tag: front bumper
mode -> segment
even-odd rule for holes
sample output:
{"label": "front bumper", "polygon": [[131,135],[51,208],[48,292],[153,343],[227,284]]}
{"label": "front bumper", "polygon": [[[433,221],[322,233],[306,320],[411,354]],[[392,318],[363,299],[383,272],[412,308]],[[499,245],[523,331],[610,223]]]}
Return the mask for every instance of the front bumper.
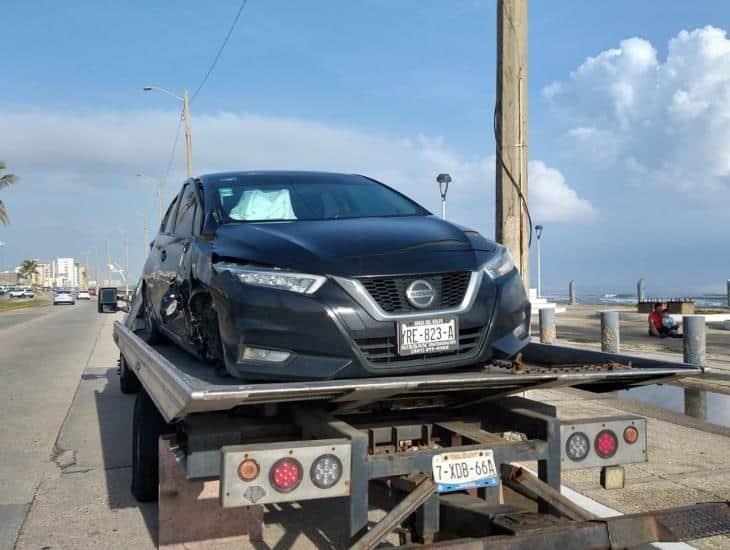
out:
{"label": "front bumper", "polygon": [[[515,354],[526,345],[529,339],[530,305],[518,272],[513,272],[495,281],[486,276],[480,277],[470,306],[461,312],[447,314],[458,317],[459,335],[459,348],[457,352],[431,356],[399,357],[397,353],[397,322],[420,316],[441,317],[445,314],[439,311],[382,318],[353,297],[341,284],[331,279],[314,295],[302,295],[290,292],[244,285],[228,272],[219,273],[214,278],[211,290],[218,319],[227,370],[234,376],[248,379],[293,380],[367,377],[440,371],[481,365],[493,357],[507,357]],[[279,363],[240,359],[245,346],[290,352],[289,358]]]}

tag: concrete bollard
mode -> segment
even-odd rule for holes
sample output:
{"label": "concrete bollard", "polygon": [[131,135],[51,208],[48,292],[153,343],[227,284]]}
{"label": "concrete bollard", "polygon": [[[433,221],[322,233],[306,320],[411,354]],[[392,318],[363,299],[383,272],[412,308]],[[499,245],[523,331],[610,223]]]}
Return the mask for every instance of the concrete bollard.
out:
{"label": "concrete bollard", "polygon": [[642,278],[638,280],[637,285],[637,294],[638,302],[640,302],[644,301],[645,297],[645,283],[643,278]]}
{"label": "concrete bollard", "polygon": [[619,318],[619,312],[613,311],[606,311],[600,313],[601,323],[601,349],[603,352],[614,353],[619,353],[620,345]]}
{"label": "concrete bollard", "polygon": [[539,320],[540,342],[546,344],[553,344],[555,339],[556,330],[555,329],[555,312],[554,308],[541,308],[539,311]]}
{"label": "concrete bollard", "polygon": [[[569,283],[569,305],[573,305],[577,303],[576,298],[576,288],[575,281],[571,280]],[[728,287],[729,305],[730,303],[730,281],[727,282],[729,283]]]}
{"label": "concrete bollard", "polygon": [[685,415],[705,420],[707,419],[707,392],[703,390],[691,388],[684,388],[684,407]]}
{"label": "concrete bollard", "polygon": [[706,332],[705,317],[698,315],[687,315],[683,317],[683,348],[684,362],[690,364],[704,366],[706,365]]}

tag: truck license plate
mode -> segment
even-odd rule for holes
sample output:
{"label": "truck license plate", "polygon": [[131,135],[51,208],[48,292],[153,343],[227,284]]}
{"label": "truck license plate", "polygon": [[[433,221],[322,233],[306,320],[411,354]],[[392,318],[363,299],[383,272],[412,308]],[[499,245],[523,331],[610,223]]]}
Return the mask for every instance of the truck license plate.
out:
{"label": "truck license plate", "polygon": [[413,321],[399,322],[398,327],[398,353],[402,356],[449,352],[458,350],[458,332],[457,319],[453,316],[448,318],[421,319]]}
{"label": "truck license plate", "polygon": [[462,452],[444,453],[433,456],[432,461],[432,473],[439,492],[450,492],[479,487],[497,486],[499,482],[499,476],[496,469],[492,450],[476,450]]}

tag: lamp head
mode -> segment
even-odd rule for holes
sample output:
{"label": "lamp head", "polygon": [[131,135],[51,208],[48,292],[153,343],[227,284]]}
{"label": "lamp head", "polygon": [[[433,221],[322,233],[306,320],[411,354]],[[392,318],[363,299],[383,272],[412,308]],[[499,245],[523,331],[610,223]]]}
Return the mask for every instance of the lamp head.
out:
{"label": "lamp head", "polygon": [[543,226],[541,225],[536,225],[535,228],[536,235],[538,239],[540,239],[543,231]]}
{"label": "lamp head", "polygon": [[449,184],[452,180],[451,176],[446,173],[442,173],[437,176],[437,181],[439,185],[439,188],[442,199],[445,199],[448,189]]}

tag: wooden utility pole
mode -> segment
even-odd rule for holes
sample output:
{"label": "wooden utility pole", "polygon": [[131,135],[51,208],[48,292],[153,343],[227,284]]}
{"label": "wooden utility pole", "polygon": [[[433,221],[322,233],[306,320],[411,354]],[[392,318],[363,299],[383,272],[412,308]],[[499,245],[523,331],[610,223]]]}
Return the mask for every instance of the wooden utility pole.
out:
{"label": "wooden utility pole", "polygon": [[529,286],[529,229],[528,218],[519,192],[527,199],[528,191],[527,163],[528,159],[527,136],[527,0],[497,0],[497,105],[495,118],[497,150],[496,173],[496,240],[509,249],[522,276],[525,286]]}

